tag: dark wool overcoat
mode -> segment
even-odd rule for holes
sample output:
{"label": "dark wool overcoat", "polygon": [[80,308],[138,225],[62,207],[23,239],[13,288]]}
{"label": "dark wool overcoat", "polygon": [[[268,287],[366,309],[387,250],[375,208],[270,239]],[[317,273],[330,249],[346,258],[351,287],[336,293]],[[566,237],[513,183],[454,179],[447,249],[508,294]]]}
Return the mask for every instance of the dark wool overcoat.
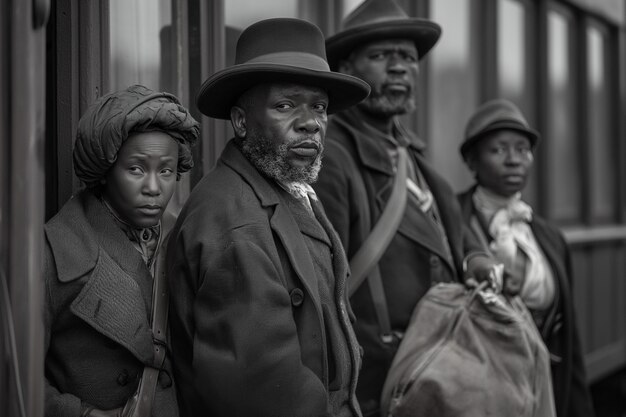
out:
{"label": "dark wool overcoat", "polygon": [[[590,394],[587,386],[584,365],[582,350],[578,334],[572,296],[572,267],[569,248],[561,232],[555,227],[534,213],[529,226],[549,263],[557,283],[556,297],[545,322],[539,330],[551,354],[551,368],[556,409],[558,417],[593,417],[594,413]],[[470,224],[472,217],[477,215],[472,199],[475,185],[458,196],[462,208],[465,221]]]}
{"label": "dark wool overcoat", "polygon": [[[404,332],[410,320],[414,307],[433,283],[458,281],[462,280],[462,264],[465,254],[480,248],[465,228],[454,192],[448,184],[427,162],[422,152],[424,145],[420,140],[404,129],[402,134],[412,140],[407,149],[411,160],[420,169],[434,196],[451,252],[449,257],[435,222],[418,208],[408,206],[398,230],[379,263],[392,329]],[[372,137],[344,112],[334,116],[329,123],[320,178],[314,187],[343,243],[349,258],[359,249],[383,211],[390,196],[395,170],[381,137]],[[377,415],[384,380],[398,346],[398,342],[387,344],[383,342],[369,287],[365,281],[349,300],[356,317],[355,332],[364,351],[363,364],[357,388],[357,393],[364,415]]]}
{"label": "dark wool overcoat", "polygon": [[167,261],[172,294],[171,322],[174,360],[182,414],[186,416],[241,417],[257,416],[304,417],[328,415],[329,392],[345,386],[345,398],[349,398],[351,415],[361,415],[354,394],[360,361],[360,352],[351,325],[345,287],[348,270],[346,258],[338,238],[329,223],[335,284],[335,291],[330,306],[335,312],[350,355],[344,361],[331,367],[346,369],[351,380],[342,383],[329,375],[330,361],[338,358],[329,341],[320,294],[320,278],[315,271],[313,256],[307,247],[302,232],[281,196],[277,184],[263,176],[243,155],[231,139],[214,169],[197,184],[182,210],[170,239]]}
{"label": "dark wool overcoat", "polygon": [[[79,417],[82,400],[100,409],[106,410],[122,407],[135,392],[144,367],[153,363],[153,346],[150,319],[152,296],[152,276],[140,254],[101,201],[87,190],[67,202],[57,215],[45,225],[45,261],[44,268],[45,290],[45,373],[46,379],[45,402],[45,416]],[[170,361],[167,359],[157,385],[153,411],[155,417],[178,416],[178,411]]]}

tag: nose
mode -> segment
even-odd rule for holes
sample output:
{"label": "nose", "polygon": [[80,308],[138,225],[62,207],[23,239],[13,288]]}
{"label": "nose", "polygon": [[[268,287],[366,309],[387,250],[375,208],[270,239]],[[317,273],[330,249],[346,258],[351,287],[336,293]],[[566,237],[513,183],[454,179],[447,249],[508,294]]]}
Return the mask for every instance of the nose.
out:
{"label": "nose", "polygon": [[144,181],[143,188],[143,192],[148,195],[155,196],[159,195],[161,192],[161,188],[157,172],[150,172],[146,177]]}
{"label": "nose", "polygon": [[399,52],[395,52],[390,54],[388,67],[388,72],[398,74],[405,74],[408,70],[408,65]]}
{"label": "nose", "polygon": [[506,153],[505,162],[512,165],[517,165],[522,163],[523,156],[522,155],[518,150],[512,147],[511,147],[509,148],[508,148]]}
{"label": "nose", "polygon": [[318,114],[307,108],[301,109],[301,113],[297,120],[296,130],[304,133],[313,134],[319,132],[321,127],[321,122]]}

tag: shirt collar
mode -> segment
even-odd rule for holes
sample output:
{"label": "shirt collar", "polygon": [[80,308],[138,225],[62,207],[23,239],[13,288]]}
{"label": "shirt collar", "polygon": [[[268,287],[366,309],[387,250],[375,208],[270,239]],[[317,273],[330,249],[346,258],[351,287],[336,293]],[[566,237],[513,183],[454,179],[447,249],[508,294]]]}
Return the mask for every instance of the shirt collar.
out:
{"label": "shirt collar", "polygon": [[157,225],[146,228],[135,228],[128,223],[121,219],[114,209],[110,205],[106,199],[102,196],[101,200],[119,227],[126,235],[140,253],[147,266],[150,267],[160,242],[161,222],[159,221]]}
{"label": "shirt collar", "polygon": [[478,184],[472,198],[476,208],[489,222],[498,210],[505,209],[515,214],[510,217],[518,218],[530,221],[532,217],[532,209],[526,203],[521,200],[521,192],[518,192],[508,198],[495,193]]}

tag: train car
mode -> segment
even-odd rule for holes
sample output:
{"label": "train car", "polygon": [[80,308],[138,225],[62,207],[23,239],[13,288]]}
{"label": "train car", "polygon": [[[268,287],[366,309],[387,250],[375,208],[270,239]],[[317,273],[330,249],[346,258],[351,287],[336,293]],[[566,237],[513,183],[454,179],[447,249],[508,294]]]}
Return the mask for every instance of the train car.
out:
{"label": "train car", "polygon": [[[177,213],[194,185],[213,165],[231,133],[229,124],[200,115],[193,100],[204,78],[233,62],[234,45],[241,30],[258,19],[281,16],[298,17],[314,22],[329,36],[338,30],[341,19],[363,1],[358,0],[5,0],[0,3],[0,285],[0,416],[43,416],[43,344],[41,260],[44,222],[56,213],[80,185],[72,170],[72,147],[79,118],[89,104],[99,96],[135,83],[176,94],[202,124],[202,139],[195,149],[196,168],[179,185],[168,210]],[[544,138],[531,182],[524,196],[540,214],[561,226],[572,248],[575,266],[574,293],[589,383],[602,388],[607,380],[625,374],[626,357],[626,0],[397,0],[411,16],[431,18],[442,26],[444,32],[437,46],[421,64],[417,110],[403,119],[428,143],[428,157],[458,191],[467,187],[469,175],[457,151],[467,119],[480,102],[502,96],[517,103]],[[617,391],[615,401],[626,403],[625,381]]]}

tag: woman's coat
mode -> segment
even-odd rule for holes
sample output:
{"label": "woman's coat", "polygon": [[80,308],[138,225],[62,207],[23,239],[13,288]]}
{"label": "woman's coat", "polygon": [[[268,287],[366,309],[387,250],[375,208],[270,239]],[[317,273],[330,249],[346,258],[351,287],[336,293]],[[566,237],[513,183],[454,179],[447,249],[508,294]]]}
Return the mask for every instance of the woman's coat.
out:
{"label": "woman's coat", "polygon": [[[103,411],[122,407],[135,391],[145,365],[151,365],[153,360],[153,345],[150,318],[152,295],[152,277],[140,254],[117,224],[108,210],[92,193],[85,191],[70,200],[45,226],[45,261],[44,268],[45,290],[45,375],[46,379],[45,400],[45,416],[80,416],[81,400]],[[170,362],[166,359],[165,369],[159,374],[152,416],[177,416],[178,412]]]}

